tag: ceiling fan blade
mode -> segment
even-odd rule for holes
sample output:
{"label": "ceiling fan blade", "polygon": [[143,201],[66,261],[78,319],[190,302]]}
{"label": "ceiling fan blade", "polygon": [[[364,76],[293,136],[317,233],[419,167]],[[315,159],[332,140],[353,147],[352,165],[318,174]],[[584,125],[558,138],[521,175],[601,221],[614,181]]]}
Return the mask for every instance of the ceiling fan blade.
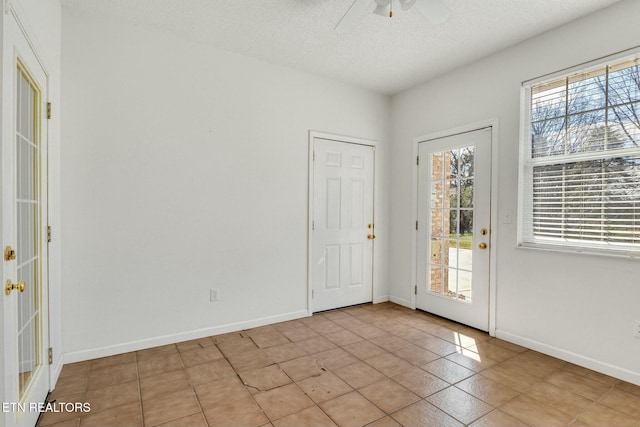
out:
{"label": "ceiling fan blade", "polygon": [[372,11],[374,2],[373,0],[355,0],[351,6],[334,29],[336,32],[343,33],[347,32],[354,28],[356,24]]}
{"label": "ceiling fan blade", "polygon": [[390,6],[391,0],[375,0],[376,6],[375,10],[373,12],[374,14],[385,17],[388,17],[390,12]]}
{"label": "ceiling fan blade", "polygon": [[407,10],[409,9],[415,4],[416,0],[400,0],[401,7],[403,10]]}
{"label": "ceiling fan blade", "polygon": [[452,12],[439,0],[416,0],[415,7],[434,25],[442,24],[448,20]]}

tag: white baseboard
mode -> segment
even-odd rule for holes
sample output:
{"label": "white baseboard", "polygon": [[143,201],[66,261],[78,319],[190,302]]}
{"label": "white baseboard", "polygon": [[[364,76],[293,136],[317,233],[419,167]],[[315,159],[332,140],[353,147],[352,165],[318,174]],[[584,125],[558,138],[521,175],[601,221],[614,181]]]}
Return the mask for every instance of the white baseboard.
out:
{"label": "white baseboard", "polygon": [[302,318],[310,315],[307,310],[301,310],[296,312],[233,323],[168,335],[97,348],[67,353],[63,354],[64,363],[72,363],[119,354],[185,341],[258,327],[280,322]]}
{"label": "white baseboard", "polygon": [[508,332],[496,329],[496,337],[525,347],[557,358],[625,381],[635,384],[640,386],[640,372],[636,372],[600,361],[560,348],[552,346]]}
{"label": "white baseboard", "polygon": [[389,300],[389,296],[387,295],[383,295],[385,296],[380,296],[374,297],[373,302],[373,304],[383,303],[384,302],[388,302]]}
{"label": "white baseboard", "polygon": [[389,296],[389,301],[402,306],[413,309],[413,308],[410,301],[393,296]]}

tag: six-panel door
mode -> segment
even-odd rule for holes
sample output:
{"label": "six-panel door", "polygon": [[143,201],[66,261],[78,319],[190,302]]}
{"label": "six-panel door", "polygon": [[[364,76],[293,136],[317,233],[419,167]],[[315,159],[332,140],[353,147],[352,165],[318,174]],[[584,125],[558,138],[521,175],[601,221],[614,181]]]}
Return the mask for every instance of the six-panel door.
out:
{"label": "six-panel door", "polygon": [[313,174],[313,197],[311,274],[313,294],[312,308],[314,312],[372,301],[372,265],[375,234],[373,216],[374,150],[371,146],[340,142],[317,138],[313,142],[314,155]]}

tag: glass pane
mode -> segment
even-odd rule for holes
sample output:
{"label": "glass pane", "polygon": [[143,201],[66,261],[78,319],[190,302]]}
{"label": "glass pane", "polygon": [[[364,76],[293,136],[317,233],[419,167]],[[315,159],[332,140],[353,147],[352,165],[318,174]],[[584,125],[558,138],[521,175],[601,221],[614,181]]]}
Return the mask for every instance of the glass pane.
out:
{"label": "glass pane", "polygon": [[538,236],[552,235],[560,233],[562,225],[562,213],[563,205],[562,198],[563,194],[561,177],[563,169],[563,165],[547,165],[543,166],[536,166],[533,170],[533,202],[534,234]]}
{"label": "glass pane", "polygon": [[470,178],[474,176],[474,162],[475,146],[470,146],[459,149],[459,172],[461,178]]}
{"label": "glass pane", "polygon": [[444,222],[443,226],[445,230],[449,230],[449,234],[457,235],[458,231],[457,232],[458,222],[458,210],[444,210]]}
{"label": "glass pane", "polygon": [[442,294],[444,289],[444,285],[443,268],[440,266],[431,266],[430,273],[429,287],[429,291],[435,293]]}
{"label": "glass pane", "polygon": [[444,207],[445,201],[445,181],[436,181],[432,183],[431,196],[431,207],[439,209]]}
{"label": "glass pane", "polygon": [[443,253],[444,257],[443,264],[446,266],[451,266],[455,267],[458,261],[457,260],[456,255],[458,248],[458,242],[454,239],[446,239],[444,242],[444,248]]}
{"label": "glass pane", "polygon": [[431,210],[431,236],[435,236],[438,237],[443,236],[444,231],[443,224],[443,210]]}
{"label": "glass pane", "polygon": [[592,110],[601,109],[605,107],[606,80],[606,68],[602,68],[585,74],[571,77],[568,86],[568,113],[572,114]]}
{"label": "glass pane", "polygon": [[[634,103],[615,107],[609,110],[609,121],[607,144],[608,149],[625,148],[632,148],[640,146],[640,101]],[[637,82],[640,86],[640,81]]]}
{"label": "glass pane", "polygon": [[436,153],[432,155],[432,161],[431,159],[432,166],[431,181],[444,179],[443,167],[444,163],[444,153]]}
{"label": "glass pane", "polygon": [[458,253],[459,241],[456,239],[447,239],[445,242],[446,247],[444,249],[445,260],[444,265],[450,267],[456,268],[458,263]]}
{"label": "glass pane", "polygon": [[532,150],[532,157],[545,157],[564,154],[565,146],[565,118],[560,118],[536,122],[532,122],[531,126]]}
{"label": "glass pane", "polygon": [[605,110],[603,109],[568,116],[568,125],[566,143],[567,154],[571,154],[585,152],[591,152],[603,150],[605,145],[606,132],[605,119]]}
{"label": "glass pane", "polygon": [[448,199],[444,202],[449,204],[444,208],[455,208],[459,207],[458,198],[458,180],[450,180],[448,183]]}
{"label": "glass pane", "polygon": [[455,298],[457,297],[457,288],[458,274],[458,270],[454,268],[449,268],[444,270],[445,274],[444,292],[443,293],[447,296]]}
{"label": "glass pane", "polygon": [[443,260],[443,252],[444,240],[440,239],[435,239],[435,238],[431,240],[431,246],[430,250],[431,258],[430,260],[431,264],[442,264]]}
{"label": "glass pane", "polygon": [[466,271],[458,270],[458,298],[467,302],[471,302],[472,298],[472,274],[470,271]]}
{"label": "glass pane", "polygon": [[459,157],[458,150],[454,150],[450,151],[446,151],[444,154],[448,164],[447,165],[445,178],[457,178],[459,174],[459,168],[458,159]]}
{"label": "glass pane", "polygon": [[464,179],[460,181],[460,207],[465,208],[473,208],[473,194],[474,196],[473,187],[473,179]]}
{"label": "glass pane", "polygon": [[534,122],[544,120],[548,120],[566,115],[566,79],[561,80],[542,85],[532,89],[531,110],[531,121]]}
{"label": "glass pane", "polygon": [[472,232],[471,232],[459,235],[459,241],[458,245],[462,248],[466,249],[470,249],[471,248],[471,244],[473,237]]}
{"label": "glass pane", "polygon": [[463,270],[472,271],[473,249],[473,242],[470,240],[460,240],[458,243],[458,261],[457,268]]}
{"label": "glass pane", "polygon": [[609,87],[608,86],[609,105],[613,106],[636,101],[640,99],[640,65],[636,64],[635,65],[610,72],[608,81]]}
{"label": "glass pane", "polygon": [[465,239],[471,239],[473,232],[473,210],[460,210],[460,217],[459,232],[460,238]]}

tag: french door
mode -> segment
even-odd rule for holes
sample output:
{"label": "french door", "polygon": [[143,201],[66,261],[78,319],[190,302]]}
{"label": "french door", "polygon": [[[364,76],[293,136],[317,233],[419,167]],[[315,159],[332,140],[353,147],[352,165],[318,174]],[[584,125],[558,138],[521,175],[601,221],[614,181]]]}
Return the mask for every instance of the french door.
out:
{"label": "french door", "polygon": [[44,401],[49,390],[48,339],[47,248],[47,169],[46,102],[47,77],[45,72],[12,11],[5,18],[3,46],[3,57],[2,142],[2,197],[3,283],[3,328],[4,396],[9,410],[2,413],[5,426],[33,426],[39,415],[37,404]]}
{"label": "french door", "polygon": [[447,318],[485,331],[489,330],[489,270],[491,249],[490,245],[491,127],[418,143],[418,215],[416,307]]}
{"label": "french door", "polygon": [[314,137],[313,144],[314,155],[313,168],[312,242],[310,260],[310,273],[312,292],[312,308],[314,312],[363,303],[371,302],[373,298],[373,251],[375,235],[373,216],[374,186],[374,148],[371,146],[340,142]]}

